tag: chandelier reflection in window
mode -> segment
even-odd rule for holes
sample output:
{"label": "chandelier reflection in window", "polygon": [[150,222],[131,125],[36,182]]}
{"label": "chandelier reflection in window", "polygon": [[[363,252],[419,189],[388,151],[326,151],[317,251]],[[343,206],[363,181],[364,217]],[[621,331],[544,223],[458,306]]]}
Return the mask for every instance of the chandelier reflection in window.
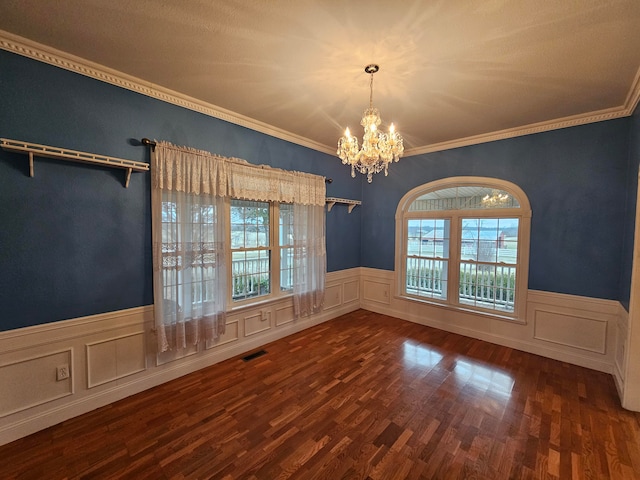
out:
{"label": "chandelier reflection in window", "polygon": [[486,194],[482,199],[482,205],[488,208],[502,206],[506,204],[511,198],[509,194],[505,192],[500,190],[492,189],[491,194]]}
{"label": "chandelier reflection in window", "polygon": [[378,109],[373,107],[373,74],[379,70],[379,65],[371,64],[365,67],[365,72],[370,74],[370,102],[369,107],[364,113],[360,123],[364,128],[364,134],[361,149],[358,148],[358,139],[352,135],[347,127],[344,136],[339,139],[337,153],[343,164],[351,165],[352,169],[351,176],[355,178],[355,170],[367,176],[367,181],[371,183],[373,174],[384,170],[385,176],[388,175],[388,165],[393,161],[397,162],[404,152],[403,139],[401,135],[396,132],[392,122],[388,133],[381,132],[378,127],[381,123],[380,115]]}

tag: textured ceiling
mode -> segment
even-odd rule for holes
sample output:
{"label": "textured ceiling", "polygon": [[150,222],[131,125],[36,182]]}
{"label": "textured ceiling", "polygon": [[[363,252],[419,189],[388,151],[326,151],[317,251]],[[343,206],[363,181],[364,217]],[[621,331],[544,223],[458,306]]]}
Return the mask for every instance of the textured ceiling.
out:
{"label": "textured ceiling", "polygon": [[369,78],[363,67],[371,62],[381,65],[374,81],[374,105],[380,109],[384,125],[393,121],[402,135],[409,154],[428,151],[430,146],[561,119],[592,116],[626,108],[637,99],[640,58],[640,0],[483,0],[365,1],[255,0],[247,1],[163,0],[69,0],[52,2],[39,0],[0,0],[0,29],[188,96],[297,136],[332,151],[346,126],[361,137],[360,117],[369,100]]}

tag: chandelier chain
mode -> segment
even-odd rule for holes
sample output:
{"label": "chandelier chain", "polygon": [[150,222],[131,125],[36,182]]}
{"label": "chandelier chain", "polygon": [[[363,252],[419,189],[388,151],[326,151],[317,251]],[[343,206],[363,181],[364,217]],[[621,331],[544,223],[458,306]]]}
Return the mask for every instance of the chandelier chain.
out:
{"label": "chandelier chain", "polygon": [[372,102],[373,96],[373,73],[375,72],[371,72],[370,75],[370,100],[369,107],[370,109],[373,108],[373,100]]}

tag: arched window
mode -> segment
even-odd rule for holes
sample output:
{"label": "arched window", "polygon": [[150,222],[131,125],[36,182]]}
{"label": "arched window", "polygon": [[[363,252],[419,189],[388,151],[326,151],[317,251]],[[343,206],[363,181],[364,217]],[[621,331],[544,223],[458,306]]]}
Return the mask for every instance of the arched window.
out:
{"label": "arched window", "polygon": [[410,191],[400,201],[396,215],[396,265],[398,296],[464,310],[471,310],[512,320],[524,321],[527,290],[531,209],[525,193],[516,185],[499,179],[480,177],[455,177],[427,183]]}

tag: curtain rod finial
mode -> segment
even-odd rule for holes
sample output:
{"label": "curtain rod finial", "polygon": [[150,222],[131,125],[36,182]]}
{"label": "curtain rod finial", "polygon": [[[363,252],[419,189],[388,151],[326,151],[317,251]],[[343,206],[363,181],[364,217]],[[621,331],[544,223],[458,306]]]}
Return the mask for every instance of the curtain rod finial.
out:
{"label": "curtain rod finial", "polygon": [[141,143],[142,145],[151,147],[152,151],[155,150],[156,144],[156,142],[151,140],[147,138],[142,138]]}

